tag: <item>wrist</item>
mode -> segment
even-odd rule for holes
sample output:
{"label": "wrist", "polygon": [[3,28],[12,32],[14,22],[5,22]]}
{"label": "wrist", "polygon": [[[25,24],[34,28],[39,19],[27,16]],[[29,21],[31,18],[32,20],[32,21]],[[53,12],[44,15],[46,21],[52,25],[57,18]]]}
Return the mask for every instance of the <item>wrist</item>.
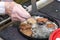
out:
{"label": "wrist", "polygon": [[[15,5],[15,2],[5,2],[5,11],[6,11],[6,13],[11,14],[10,12],[11,12]],[[11,11],[9,12],[9,11]]]}

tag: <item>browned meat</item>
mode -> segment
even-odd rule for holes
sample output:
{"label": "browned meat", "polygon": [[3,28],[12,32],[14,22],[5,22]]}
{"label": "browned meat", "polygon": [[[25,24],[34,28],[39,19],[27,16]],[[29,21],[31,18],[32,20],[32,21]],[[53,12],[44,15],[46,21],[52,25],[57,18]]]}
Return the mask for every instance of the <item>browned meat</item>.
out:
{"label": "browned meat", "polygon": [[24,24],[26,23],[22,24],[21,23],[20,28],[24,30],[27,29],[31,29],[31,25],[29,24]]}
{"label": "browned meat", "polygon": [[33,33],[31,29],[26,29],[28,30],[20,30],[22,33],[28,36],[32,36],[32,32]]}
{"label": "browned meat", "polygon": [[38,17],[37,22],[43,22],[45,23],[49,20],[47,18],[39,18]]}
{"label": "browned meat", "polygon": [[55,27],[55,25],[53,24],[47,24],[47,27],[50,28]]}
{"label": "browned meat", "polygon": [[37,21],[33,18],[30,18],[26,21],[31,24],[35,24],[36,22]]}

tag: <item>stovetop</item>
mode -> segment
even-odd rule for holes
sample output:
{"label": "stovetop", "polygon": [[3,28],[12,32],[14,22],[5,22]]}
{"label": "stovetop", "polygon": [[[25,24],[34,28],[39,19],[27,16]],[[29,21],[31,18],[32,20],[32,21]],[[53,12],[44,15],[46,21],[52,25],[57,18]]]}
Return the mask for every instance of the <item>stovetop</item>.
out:
{"label": "stovetop", "polygon": [[2,32],[0,32],[0,36],[5,40],[28,40],[21,35],[20,34],[17,29],[17,25],[12,25],[14,24],[10,25],[8,25],[10,26],[5,29],[4,28]]}
{"label": "stovetop", "polygon": [[49,15],[59,20],[60,20],[59,16],[60,18],[60,2],[55,1],[53,2],[41,9],[39,11]]}
{"label": "stovetop", "polygon": [[[29,40],[27,39],[20,34],[17,29],[17,25],[12,25],[14,24],[11,25],[5,29],[0,32],[0,36],[4,38],[6,40]],[[49,15],[57,18],[57,19],[54,20],[58,20],[57,21],[59,24],[60,26],[60,21],[59,22],[58,17],[60,19],[59,17],[60,17],[59,15],[60,11],[59,13],[60,9],[60,3],[59,3],[55,1],[50,4],[39,10],[41,12],[45,13]],[[59,10],[59,11],[58,12],[58,10]]]}

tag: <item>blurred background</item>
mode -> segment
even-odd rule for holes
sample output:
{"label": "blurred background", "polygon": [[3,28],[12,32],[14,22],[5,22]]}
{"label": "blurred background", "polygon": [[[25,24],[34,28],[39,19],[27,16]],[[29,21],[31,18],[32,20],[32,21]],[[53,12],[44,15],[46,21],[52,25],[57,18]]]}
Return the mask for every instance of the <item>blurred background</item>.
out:
{"label": "blurred background", "polygon": [[16,2],[20,4],[24,3],[30,0],[13,0]]}

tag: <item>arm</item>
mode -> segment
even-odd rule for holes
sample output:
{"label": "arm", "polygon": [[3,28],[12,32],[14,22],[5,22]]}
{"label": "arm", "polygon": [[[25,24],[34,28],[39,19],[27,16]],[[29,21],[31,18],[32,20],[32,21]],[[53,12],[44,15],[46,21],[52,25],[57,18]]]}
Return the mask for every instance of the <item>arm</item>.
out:
{"label": "arm", "polygon": [[32,16],[21,6],[21,5],[16,3],[12,1],[13,2],[4,2],[4,7],[3,5],[4,9],[3,7],[4,11],[5,12],[0,14],[8,14],[11,18],[13,21],[23,21]]}
{"label": "arm", "polygon": [[[8,4],[10,1],[10,3],[14,0],[0,0],[0,15],[4,15],[6,12],[6,4]],[[8,3],[6,3],[7,1]]]}
{"label": "arm", "polygon": [[0,2],[0,15],[5,14],[5,4],[4,6],[5,3],[4,2]]}

